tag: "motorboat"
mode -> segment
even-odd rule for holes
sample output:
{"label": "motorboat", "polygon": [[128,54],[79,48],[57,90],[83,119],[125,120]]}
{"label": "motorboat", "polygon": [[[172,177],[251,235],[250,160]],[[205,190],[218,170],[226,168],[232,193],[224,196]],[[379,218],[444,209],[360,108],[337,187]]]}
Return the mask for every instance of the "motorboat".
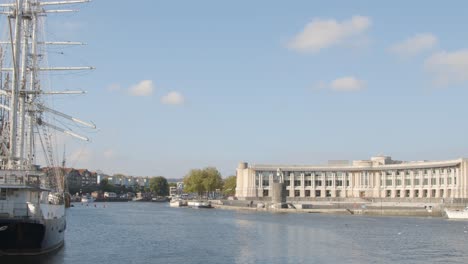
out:
{"label": "motorboat", "polygon": [[200,201],[194,200],[192,201],[188,201],[187,206],[193,208],[212,208],[211,203],[210,201]]}
{"label": "motorboat", "polygon": [[464,208],[466,209],[460,210],[445,209],[446,214],[449,219],[467,219],[468,221],[468,207]]}
{"label": "motorboat", "polygon": [[175,198],[171,199],[170,203],[170,207],[181,207],[186,206],[188,205],[187,200],[185,200],[178,198]]}

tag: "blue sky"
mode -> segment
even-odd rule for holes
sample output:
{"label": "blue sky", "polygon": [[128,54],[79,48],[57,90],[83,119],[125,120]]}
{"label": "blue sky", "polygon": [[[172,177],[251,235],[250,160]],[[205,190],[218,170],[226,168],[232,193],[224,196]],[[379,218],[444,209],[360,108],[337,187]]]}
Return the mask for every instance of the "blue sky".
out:
{"label": "blue sky", "polygon": [[92,140],[88,145],[67,139],[67,158],[70,166],[81,167],[112,173],[147,176],[162,175],[169,178],[183,177],[191,168],[215,166],[226,176],[233,174],[238,162],[269,163],[320,164],[333,159],[365,159],[378,154],[390,155],[400,160],[425,160],[449,159],[468,156],[467,126],[468,70],[468,37],[466,33],[468,1],[450,1],[450,5],[441,1],[261,1],[157,1],[151,0],[113,1],[96,0],[89,4],[80,5],[81,13],[48,17],[49,40],[79,40],[87,42],[87,46],[60,49],[64,54],[51,55],[51,63],[62,65],[93,65],[98,69],[88,73],[54,75],[54,82],[64,89],[82,89],[88,91],[88,95],[55,101],[58,109],[96,123],[100,129],[96,132],[83,130]]}

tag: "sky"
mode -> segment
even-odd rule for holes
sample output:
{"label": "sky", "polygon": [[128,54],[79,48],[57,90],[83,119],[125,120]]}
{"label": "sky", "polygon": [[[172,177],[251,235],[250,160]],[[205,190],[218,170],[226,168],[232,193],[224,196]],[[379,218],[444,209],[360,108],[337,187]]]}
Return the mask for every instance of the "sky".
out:
{"label": "sky", "polygon": [[[329,160],[358,160],[377,155],[388,155],[398,160],[443,160],[468,157],[468,104],[468,66],[467,1],[304,1],[257,0],[217,1],[95,0],[90,3],[71,7],[80,9],[79,14],[49,15],[46,30],[49,40],[84,41],[87,46],[51,48],[50,63],[59,66],[95,66],[96,70],[84,73],[56,74],[52,76],[52,84],[63,90],[87,90],[84,96],[61,97],[53,103],[59,110],[95,123],[99,129],[94,131],[77,127],[75,131],[87,135],[92,140],[86,144],[74,139],[63,139],[68,166],[136,176],[164,176],[168,178],[182,178],[190,169],[214,166],[226,177],[234,174],[238,163],[244,161],[253,164],[324,164]],[[58,147],[61,157],[63,146]]]}

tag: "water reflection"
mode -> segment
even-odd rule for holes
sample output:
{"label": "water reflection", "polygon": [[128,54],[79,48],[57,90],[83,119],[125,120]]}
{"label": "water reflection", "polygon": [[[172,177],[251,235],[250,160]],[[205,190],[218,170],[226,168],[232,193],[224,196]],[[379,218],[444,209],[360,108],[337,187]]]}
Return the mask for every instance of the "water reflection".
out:
{"label": "water reflection", "polygon": [[315,214],[279,214],[254,212],[215,210],[199,210],[183,208],[170,208],[166,205],[157,203],[127,203],[110,205],[106,208],[76,207],[69,211],[69,224],[66,233],[66,246],[55,253],[37,258],[33,257],[21,258],[0,258],[0,263],[45,263],[49,264],[102,263],[124,264],[135,263],[201,263],[205,264],[230,263],[265,263],[272,264],[295,263],[424,263],[429,260],[433,262],[468,263],[468,255],[466,248],[468,241],[468,223],[448,221],[443,219],[342,216]]}

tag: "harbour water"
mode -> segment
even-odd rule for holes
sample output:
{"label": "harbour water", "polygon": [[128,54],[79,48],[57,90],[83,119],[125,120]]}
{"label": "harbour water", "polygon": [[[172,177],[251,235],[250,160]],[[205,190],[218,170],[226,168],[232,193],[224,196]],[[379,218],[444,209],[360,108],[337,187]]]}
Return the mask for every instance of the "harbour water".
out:
{"label": "harbour water", "polygon": [[22,258],[0,257],[0,263],[63,263],[67,264],[98,263],[213,263],[393,263],[468,263],[468,221],[452,221],[440,218],[371,217],[344,215],[266,213],[210,209],[170,208],[167,203],[96,203],[96,207],[78,204],[68,210],[68,226],[65,246],[55,253],[38,258],[34,257]]}

